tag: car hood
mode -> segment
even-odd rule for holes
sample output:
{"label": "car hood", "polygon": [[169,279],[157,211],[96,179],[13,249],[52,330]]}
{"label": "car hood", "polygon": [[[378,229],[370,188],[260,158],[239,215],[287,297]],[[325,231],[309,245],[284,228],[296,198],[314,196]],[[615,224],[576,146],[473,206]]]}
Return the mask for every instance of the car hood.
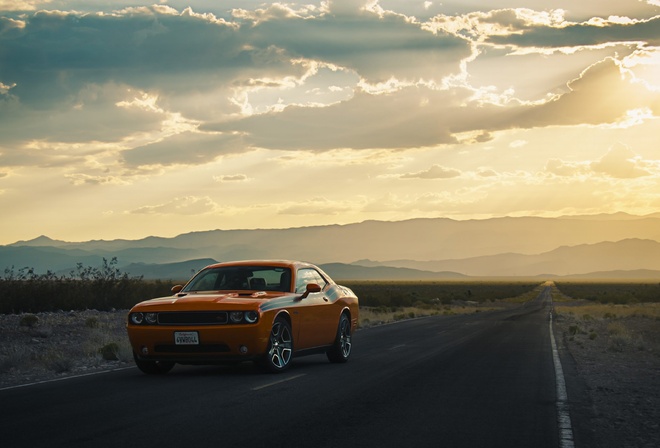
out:
{"label": "car hood", "polygon": [[275,301],[279,303],[281,299],[290,300],[298,295],[292,293],[274,292],[261,292],[203,292],[179,293],[172,296],[153,299],[141,302],[134,306],[132,310],[141,309],[150,309],[154,311],[177,310],[177,311],[190,310],[240,309],[258,309],[262,304]]}

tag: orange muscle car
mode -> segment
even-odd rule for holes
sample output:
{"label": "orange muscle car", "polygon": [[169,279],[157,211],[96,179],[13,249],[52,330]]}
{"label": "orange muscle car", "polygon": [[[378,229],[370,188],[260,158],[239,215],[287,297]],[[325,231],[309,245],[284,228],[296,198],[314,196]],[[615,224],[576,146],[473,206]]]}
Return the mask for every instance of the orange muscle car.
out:
{"label": "orange muscle car", "polygon": [[293,357],[298,355],[325,352],[331,362],[345,363],[351,354],[353,333],[357,327],[359,310],[357,297],[350,289],[337,284],[318,267],[308,263],[292,261],[240,261],[214,264],[202,269],[185,286],[177,285],[172,288],[173,296],[148,300],[135,305],[128,314],[127,329],[136,364],[140,370],[151,375],[169,372],[175,364],[209,364],[254,361],[267,372],[280,372],[288,368]]}

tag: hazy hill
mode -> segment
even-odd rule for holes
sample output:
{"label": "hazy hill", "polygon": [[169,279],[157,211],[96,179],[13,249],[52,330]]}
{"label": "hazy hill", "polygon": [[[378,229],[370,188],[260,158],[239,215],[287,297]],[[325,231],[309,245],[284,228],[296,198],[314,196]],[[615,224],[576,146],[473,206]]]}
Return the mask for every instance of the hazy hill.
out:
{"label": "hazy hill", "polygon": [[[319,263],[349,263],[363,259],[377,260],[376,266],[389,266],[436,272],[447,271],[470,275],[496,275],[579,274],[598,271],[644,269],[658,270],[656,249],[652,243],[660,241],[660,216],[652,215],[641,217],[624,214],[556,218],[510,217],[479,220],[458,221],[449,219],[415,219],[395,222],[369,221],[355,224],[306,227],[286,229],[220,230],[187,233],[173,238],[150,237],[138,240],[93,241],[74,243],[53,240],[45,236],[0,247],[0,270],[12,266],[19,268],[26,266],[35,268],[38,272],[67,270],[80,262],[86,265],[99,264],[102,258],[118,257],[120,269],[135,263],[162,265],[200,259],[227,260],[259,258],[270,259],[299,259]],[[616,243],[612,246],[589,247],[604,242],[620,242],[624,240],[638,240],[638,242]],[[397,264],[383,260],[401,260]]]}
{"label": "hazy hill", "polygon": [[140,276],[146,279],[156,279],[178,281],[186,281],[191,278],[193,274],[206,266],[216,263],[216,260],[210,259],[197,259],[182,262],[158,264],[132,263],[123,267],[122,271],[127,273],[132,277]]}
{"label": "hazy hill", "polygon": [[321,264],[320,267],[335,280],[432,280],[455,279],[464,279],[468,277],[459,273],[451,272],[434,272],[412,269],[382,266],[378,267],[368,267],[350,264],[338,263]]}
{"label": "hazy hill", "polygon": [[634,280],[660,280],[660,270],[646,270],[642,269],[640,270],[633,270],[627,271],[623,270],[594,272],[567,276],[562,277],[562,280],[607,280],[611,279],[636,281]]}
{"label": "hazy hill", "polygon": [[542,254],[532,255],[510,253],[461,259],[440,260],[432,261],[396,260],[376,262],[365,260],[357,261],[356,264],[368,266],[390,266],[439,272],[444,271],[454,271],[473,276],[534,276],[546,274],[562,276],[569,275],[589,274],[600,270],[603,275],[608,271],[629,271],[643,269],[660,270],[660,243],[652,240],[628,239],[617,242],[605,242],[568,247],[564,246]]}
{"label": "hazy hill", "polygon": [[[43,273],[48,270],[60,273],[64,271],[72,270],[76,267],[77,263],[81,263],[85,266],[99,266],[104,258],[109,260],[116,256],[120,266],[135,263],[147,263],[181,261],[197,258],[195,250],[188,250],[172,248],[145,248],[141,247],[129,248],[116,251],[85,249],[59,245],[54,247],[44,246],[0,246],[0,271],[13,266],[15,272],[24,267],[33,268],[39,273]],[[85,247],[79,245],[75,247]]]}

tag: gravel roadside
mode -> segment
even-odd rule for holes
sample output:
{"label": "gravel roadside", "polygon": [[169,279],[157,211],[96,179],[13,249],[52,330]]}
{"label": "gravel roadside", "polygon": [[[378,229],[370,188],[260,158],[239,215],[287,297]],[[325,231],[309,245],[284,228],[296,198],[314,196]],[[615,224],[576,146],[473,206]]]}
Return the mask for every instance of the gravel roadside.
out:
{"label": "gravel roadside", "polygon": [[628,317],[620,319],[583,319],[568,315],[560,315],[555,321],[555,334],[562,356],[562,363],[567,382],[576,447],[613,448],[660,448],[660,321],[646,317]]}

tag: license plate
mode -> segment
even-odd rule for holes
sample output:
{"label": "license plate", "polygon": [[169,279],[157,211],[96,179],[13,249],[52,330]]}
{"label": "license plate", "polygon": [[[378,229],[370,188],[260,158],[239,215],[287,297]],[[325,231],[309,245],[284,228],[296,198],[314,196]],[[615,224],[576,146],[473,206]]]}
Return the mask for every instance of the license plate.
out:
{"label": "license plate", "polygon": [[199,345],[198,332],[194,331],[192,332],[175,332],[174,335],[175,341],[175,345]]}

